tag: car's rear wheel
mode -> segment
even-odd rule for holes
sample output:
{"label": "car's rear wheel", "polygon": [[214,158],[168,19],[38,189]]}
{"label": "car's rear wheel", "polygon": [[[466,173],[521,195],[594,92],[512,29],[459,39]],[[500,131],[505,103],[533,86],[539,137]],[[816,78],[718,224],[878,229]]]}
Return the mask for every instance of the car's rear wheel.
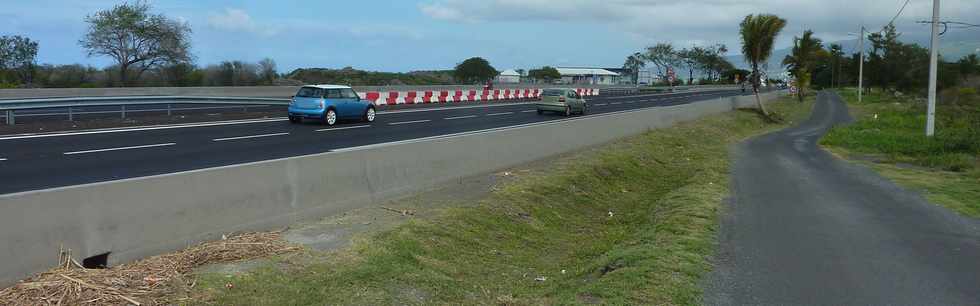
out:
{"label": "car's rear wheel", "polygon": [[569,106],[565,106],[564,112],[564,116],[568,117],[572,115],[571,107]]}
{"label": "car's rear wheel", "polygon": [[289,117],[289,122],[292,123],[301,123],[302,119],[303,118],[292,116]]}
{"label": "car's rear wheel", "polygon": [[537,109],[537,114],[539,115],[543,115],[544,111],[541,109]]}
{"label": "car's rear wheel", "polygon": [[337,122],[337,116],[336,112],[332,109],[328,109],[325,114],[324,116],[324,120],[323,120],[328,126],[332,126],[336,124]]}
{"label": "car's rear wheel", "polygon": [[582,116],[586,115],[587,110],[587,106],[583,104],[580,110],[579,115],[584,115]]}
{"label": "car's rear wheel", "polygon": [[374,122],[376,118],[376,110],[372,107],[368,107],[368,108],[365,112],[364,117],[363,115],[363,120],[370,123],[370,122]]}

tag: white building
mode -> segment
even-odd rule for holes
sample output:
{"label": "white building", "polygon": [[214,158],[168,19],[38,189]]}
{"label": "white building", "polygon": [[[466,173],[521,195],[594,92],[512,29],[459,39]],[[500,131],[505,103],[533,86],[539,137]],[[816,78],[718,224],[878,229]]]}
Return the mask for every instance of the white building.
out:
{"label": "white building", "polygon": [[561,83],[566,84],[578,84],[601,85],[614,85],[619,83],[620,75],[614,72],[605,69],[597,68],[556,68],[561,76]]}
{"label": "white building", "polygon": [[509,69],[500,73],[496,78],[495,83],[520,83],[521,79],[521,75],[517,71],[513,69]]}

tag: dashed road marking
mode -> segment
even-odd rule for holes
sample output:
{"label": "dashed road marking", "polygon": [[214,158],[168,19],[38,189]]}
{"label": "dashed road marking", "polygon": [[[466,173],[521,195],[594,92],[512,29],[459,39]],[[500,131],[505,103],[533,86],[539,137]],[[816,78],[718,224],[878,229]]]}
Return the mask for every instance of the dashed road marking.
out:
{"label": "dashed road marking", "polygon": [[475,118],[479,116],[473,115],[468,115],[468,116],[450,117],[444,118],[444,120],[455,120],[464,119]]}
{"label": "dashed road marking", "polygon": [[388,125],[398,125],[409,124],[420,123],[429,122],[432,120],[414,120],[416,121],[412,121],[398,122],[388,123]]}
{"label": "dashed road marking", "polygon": [[46,134],[26,134],[6,136],[0,136],[0,140],[8,140],[55,137],[113,133],[146,131],[172,129],[202,127],[207,127],[229,125],[236,125],[258,123],[267,123],[272,122],[283,121],[287,118],[284,117],[280,118],[259,119],[251,120],[237,120],[201,123],[196,123],[169,125],[148,126],[135,128],[114,128],[91,130],[71,132],[62,132]]}
{"label": "dashed road marking", "polygon": [[320,129],[314,131],[316,132],[326,132],[331,131],[346,130],[350,129],[367,128],[372,126],[370,125],[363,125],[359,126],[354,126],[346,127],[332,128]]}
{"label": "dashed road marking", "polygon": [[600,103],[602,104],[594,104],[594,106],[605,106],[608,104],[604,103]]}
{"label": "dashed road marking", "polygon": [[274,133],[272,134],[253,135],[247,136],[234,137],[213,139],[212,141],[219,142],[223,141],[238,140],[247,139],[260,138],[269,137],[280,136],[289,135],[289,133]]}
{"label": "dashed road marking", "polygon": [[503,112],[499,113],[494,113],[488,114],[485,116],[494,116],[507,115],[514,114],[514,112]]}
{"label": "dashed road marking", "polygon": [[535,110],[529,110],[521,111],[521,113],[530,113],[537,112],[536,108]]}
{"label": "dashed road marking", "polygon": [[163,143],[161,144],[144,145],[136,146],[123,147],[100,149],[88,150],[82,151],[68,152],[62,153],[65,155],[72,155],[92,153],[123,150],[138,149],[158,147],[171,146],[176,145],[176,143]]}

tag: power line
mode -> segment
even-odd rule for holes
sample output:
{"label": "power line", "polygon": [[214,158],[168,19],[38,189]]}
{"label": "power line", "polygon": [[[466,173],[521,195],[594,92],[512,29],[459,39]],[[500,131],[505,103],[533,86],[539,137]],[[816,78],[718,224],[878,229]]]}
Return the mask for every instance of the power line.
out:
{"label": "power line", "polygon": [[[906,0],[906,1],[902,6],[898,12],[889,22],[889,23],[885,25],[893,25],[895,20],[904,12],[904,10],[910,2],[912,0]],[[884,30],[885,29],[881,30],[884,31]]]}
{"label": "power line", "polygon": [[948,21],[950,22],[946,22],[946,24],[953,25],[955,25],[956,26],[952,28],[967,28],[980,27],[980,25],[961,22],[956,22]]}
{"label": "power line", "polygon": [[[945,34],[949,29],[955,29],[976,28],[980,28],[980,25],[968,23],[951,21],[941,21],[937,23],[943,25],[943,30],[938,34],[941,36]],[[932,21],[918,21],[915,23],[924,24],[932,24]]]}

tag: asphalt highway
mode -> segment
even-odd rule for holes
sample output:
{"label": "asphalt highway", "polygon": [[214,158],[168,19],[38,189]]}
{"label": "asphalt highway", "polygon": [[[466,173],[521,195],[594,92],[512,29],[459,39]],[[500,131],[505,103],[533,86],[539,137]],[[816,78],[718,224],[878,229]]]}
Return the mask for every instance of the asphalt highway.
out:
{"label": "asphalt highway", "polygon": [[[202,123],[177,126],[158,126],[45,134],[0,136],[0,194],[11,193],[154,175],[320,153],[360,146],[565,119],[557,114],[537,115],[533,103],[513,103],[395,110],[380,112],[375,123],[346,122],[330,127],[316,123],[291,124],[284,118]],[[683,104],[720,97],[743,94],[736,90],[598,97],[589,98],[589,116],[613,112]]]}
{"label": "asphalt highway", "polygon": [[931,204],[916,193],[904,189],[864,167],[840,160],[818,146],[817,142],[832,126],[850,121],[846,106],[836,94],[825,92],[819,94],[811,119],[798,126],[749,140],[736,147],[733,186],[733,199],[722,220],[718,260],[706,287],[705,304],[713,305],[980,305],[980,222]]}

